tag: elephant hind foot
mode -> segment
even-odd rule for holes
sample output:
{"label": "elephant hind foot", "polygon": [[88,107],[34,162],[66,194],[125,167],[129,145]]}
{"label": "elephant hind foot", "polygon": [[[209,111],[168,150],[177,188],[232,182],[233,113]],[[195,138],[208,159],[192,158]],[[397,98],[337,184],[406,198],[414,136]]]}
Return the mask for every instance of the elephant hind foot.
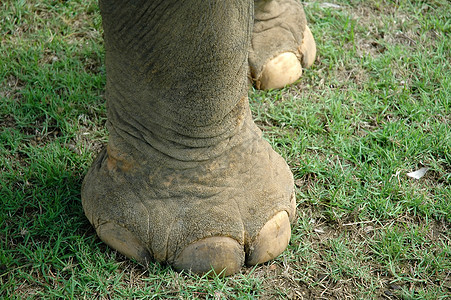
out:
{"label": "elephant hind foot", "polygon": [[308,68],[313,65],[314,61],[316,57],[316,44],[312,33],[309,27],[307,25],[303,35],[304,37],[303,42],[299,48],[298,50],[301,56],[301,61],[302,65],[304,68]]}
{"label": "elephant hind foot", "polygon": [[251,77],[256,88],[261,89],[268,89],[281,88],[298,80],[302,74],[302,68],[308,68],[313,64],[316,54],[316,45],[312,34],[307,24],[304,11],[301,4],[294,0],[257,0],[255,3],[255,18],[251,45],[249,53],[249,64]]}
{"label": "elephant hind foot", "polygon": [[290,52],[284,52],[273,58],[269,61],[265,65],[261,74],[256,81],[256,87],[259,89],[273,89],[282,88],[285,86],[294,82],[300,78],[302,74],[302,67],[300,62],[294,53]]}
{"label": "elephant hind foot", "polygon": [[262,67],[262,72],[255,80],[256,89],[273,89],[282,88],[287,85],[291,84],[298,80],[302,76],[303,68],[309,68],[314,62],[316,55],[316,45],[312,34],[307,25],[303,34],[304,38],[302,43],[295,52],[283,52],[272,58]]}

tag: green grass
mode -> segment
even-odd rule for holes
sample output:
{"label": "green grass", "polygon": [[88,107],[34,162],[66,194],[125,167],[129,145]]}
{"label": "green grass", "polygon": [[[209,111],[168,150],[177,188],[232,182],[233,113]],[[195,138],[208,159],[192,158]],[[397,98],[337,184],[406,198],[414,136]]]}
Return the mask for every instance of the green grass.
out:
{"label": "green grass", "polygon": [[[227,278],[180,274],[165,265],[153,264],[146,268],[128,260],[102,243],[84,217],[80,199],[81,182],[94,157],[107,140],[104,92],[105,76],[101,21],[95,1],[17,1],[1,1],[0,86],[0,298],[12,299],[35,298],[129,298],[274,299],[345,299],[448,299],[451,295],[451,6],[447,0],[425,1],[333,1],[338,7],[326,7],[323,2],[310,1],[305,10],[318,47],[318,56],[313,67],[294,85],[278,91],[250,91],[249,95],[254,117],[264,136],[287,160],[294,174],[297,188],[298,214],[289,248],[276,260]],[[405,175],[424,166],[431,168],[419,181]]]}

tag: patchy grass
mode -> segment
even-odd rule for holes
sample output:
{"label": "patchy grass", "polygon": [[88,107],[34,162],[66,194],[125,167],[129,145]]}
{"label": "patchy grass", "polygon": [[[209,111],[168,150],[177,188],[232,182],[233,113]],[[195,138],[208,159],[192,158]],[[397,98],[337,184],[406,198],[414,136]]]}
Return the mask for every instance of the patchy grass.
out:
{"label": "patchy grass", "polygon": [[[255,119],[267,139],[289,162],[296,179],[298,206],[298,214],[289,248],[276,260],[227,278],[216,277],[209,279],[189,274],[180,274],[165,266],[153,264],[145,268],[126,259],[100,242],[83,214],[80,199],[81,182],[95,155],[106,141],[106,119],[103,92],[105,82],[101,22],[95,1],[19,1],[1,2],[0,94],[0,298],[187,298],[226,299],[230,298],[295,299],[446,299],[451,297],[451,251],[450,232],[451,210],[451,6],[447,0],[425,1],[359,1],[309,2],[304,6],[318,46],[318,56],[315,64],[298,83],[278,91],[250,91],[249,96]],[[430,168],[419,181],[405,175],[422,167]]]}

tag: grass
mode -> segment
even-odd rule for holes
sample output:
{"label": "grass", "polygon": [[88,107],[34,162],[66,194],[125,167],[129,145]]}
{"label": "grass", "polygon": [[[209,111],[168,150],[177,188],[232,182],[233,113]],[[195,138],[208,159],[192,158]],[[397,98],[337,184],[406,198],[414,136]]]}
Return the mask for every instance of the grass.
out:
{"label": "grass", "polygon": [[[289,248],[276,260],[227,278],[215,277],[211,279],[190,274],[178,274],[165,265],[153,264],[146,268],[126,259],[100,242],[83,214],[80,198],[81,181],[96,154],[107,141],[105,103],[103,94],[105,82],[101,21],[95,1],[18,1],[1,2],[0,90],[0,298],[11,299],[34,298],[102,298],[301,299],[448,299],[451,295],[451,53],[451,6],[447,0],[421,1],[368,1],[348,0],[334,1],[335,7],[323,2],[307,2],[305,10],[318,47],[318,56],[313,67],[294,85],[278,91],[250,91],[249,95],[254,117],[265,137],[287,160],[294,174],[297,188],[298,214]],[[425,176],[418,180],[405,175],[422,167],[430,167]]]}

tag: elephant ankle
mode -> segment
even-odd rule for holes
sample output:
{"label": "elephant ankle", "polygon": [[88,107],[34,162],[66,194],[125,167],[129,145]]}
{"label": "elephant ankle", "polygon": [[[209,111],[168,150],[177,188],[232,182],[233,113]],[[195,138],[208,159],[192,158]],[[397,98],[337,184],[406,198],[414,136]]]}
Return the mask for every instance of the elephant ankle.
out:
{"label": "elephant ankle", "polygon": [[[120,165],[122,169],[126,169],[133,165],[132,161],[162,161],[166,166],[187,167],[193,164],[214,159],[226,153],[232,148],[247,141],[260,138],[261,133],[253,122],[248,103],[247,97],[243,97],[233,110],[220,122],[206,126],[196,131],[196,127],[190,131],[173,125],[173,130],[153,123],[145,128],[140,127],[139,123],[131,125],[131,121],[127,119],[120,121],[120,126],[110,124],[109,128],[110,136],[107,152],[110,160]],[[210,131],[209,135],[201,131]]]}

